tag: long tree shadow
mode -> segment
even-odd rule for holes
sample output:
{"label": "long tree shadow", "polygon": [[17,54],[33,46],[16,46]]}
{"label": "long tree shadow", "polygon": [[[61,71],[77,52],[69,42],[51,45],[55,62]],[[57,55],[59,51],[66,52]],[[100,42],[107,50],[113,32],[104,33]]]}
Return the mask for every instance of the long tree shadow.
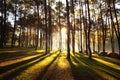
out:
{"label": "long tree shadow", "polygon": [[[101,62],[94,60],[94,56],[92,60],[91,61],[88,57],[80,56],[76,56],[75,58],[79,61],[80,61],[85,64],[88,68],[95,71],[96,73],[97,71],[97,74],[101,76],[101,74],[103,78],[104,76],[104,79],[102,80],[109,79],[110,79],[110,77],[114,79],[112,80],[116,79],[119,80],[120,78],[120,70],[119,70],[115,68],[113,68],[113,66],[108,65],[104,64]],[[98,59],[98,60],[101,60],[103,59],[100,59],[99,58],[99,56]],[[103,60],[103,61],[104,61],[105,60]],[[108,61],[108,60],[107,59],[107,61]],[[102,75],[103,74],[105,75]],[[105,78],[105,76],[106,76],[106,77]]]}
{"label": "long tree shadow", "polygon": [[68,59],[69,62],[71,66],[72,73],[74,77],[75,80],[104,80],[102,77],[97,74],[94,70],[90,69],[83,63],[75,58],[75,56],[71,56],[71,59]]}
{"label": "long tree shadow", "polygon": [[62,51],[64,52],[61,52],[57,59],[50,65],[49,70],[48,68],[44,76],[40,79],[38,80],[73,80],[73,78],[71,74],[70,69],[69,63],[66,58],[67,54],[66,56],[66,52]]}
{"label": "long tree shadow", "polygon": [[108,66],[95,60],[94,59],[90,61],[90,60],[87,59],[89,58],[81,58],[79,59],[91,68],[94,68],[94,70],[97,70],[102,72],[106,74],[119,80],[120,78],[120,70],[116,69],[111,66]]}
{"label": "long tree shadow", "polygon": [[35,51],[34,53],[33,51],[35,50],[31,51],[25,50],[9,50],[5,49],[7,50],[5,51],[0,52],[0,56],[1,54],[0,58],[0,62],[6,61],[9,60],[13,60],[21,58],[28,56],[36,55]]}
{"label": "long tree shadow", "polygon": [[42,79],[47,71],[48,71],[49,67],[54,63],[59,56],[60,56],[61,52],[59,50],[59,52],[55,58],[43,69],[41,73],[39,73],[39,76],[35,79],[38,80],[42,80]]}
{"label": "long tree shadow", "polygon": [[101,56],[93,55],[93,57],[101,59],[105,61],[113,63],[117,65],[120,65],[120,59],[107,57],[108,56]]}
{"label": "long tree shadow", "polygon": [[34,60],[38,59],[43,56],[47,56],[46,57],[48,56],[44,54],[37,56],[27,60],[22,61],[17,63],[11,64],[6,66],[0,67],[0,74],[1,74],[7,71],[17,67],[28,63]]}
{"label": "long tree shadow", "polygon": [[[31,66],[32,66],[43,60],[48,57],[54,54],[56,52],[50,54],[48,53],[49,54],[44,54],[30,59],[17,63],[13,64],[3,67],[0,68],[1,73],[5,73],[9,72],[11,73],[9,73],[1,78],[4,80],[10,80],[21,73],[21,72],[25,70]],[[11,72],[10,71],[11,69]]]}

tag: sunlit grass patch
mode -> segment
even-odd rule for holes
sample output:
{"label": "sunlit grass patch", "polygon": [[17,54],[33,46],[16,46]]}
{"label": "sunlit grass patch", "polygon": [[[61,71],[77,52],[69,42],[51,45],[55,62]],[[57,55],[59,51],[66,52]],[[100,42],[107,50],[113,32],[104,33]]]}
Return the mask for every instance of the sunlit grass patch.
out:
{"label": "sunlit grass patch", "polygon": [[68,52],[64,50],[63,52],[62,50],[62,53],[66,53]]}
{"label": "sunlit grass patch", "polygon": [[[45,55],[43,56],[39,56],[25,61],[18,63],[17,63],[14,65],[10,67],[8,67],[8,71],[5,72],[0,75],[0,79],[2,79],[2,78],[6,80],[10,78],[10,79],[14,78],[14,77],[22,72],[23,71],[28,69],[26,68],[30,68],[29,67],[34,65],[35,64],[39,63],[40,61],[45,59],[46,58],[50,56],[51,55]],[[6,68],[7,68],[7,67],[6,66]],[[10,68],[10,69],[9,70],[9,68]],[[23,79],[24,79],[24,78],[23,77]],[[26,79],[25,78],[25,80],[26,80]]]}
{"label": "sunlit grass patch", "polygon": [[[45,80],[49,79],[49,80],[58,80],[57,78],[61,79],[62,80],[72,80],[72,75],[74,76],[74,80],[80,80],[78,79],[85,80],[119,80],[120,78],[120,67],[119,63],[120,63],[118,59],[110,58],[106,57],[98,56],[95,54],[94,54],[92,59],[90,60],[88,56],[88,55],[81,54],[77,53],[73,54],[71,51],[70,55],[71,54],[70,60],[67,59],[67,51],[63,51],[61,52],[54,50],[50,51],[48,54],[44,54],[45,50],[38,50],[38,52],[37,52],[34,50],[32,50],[34,55],[31,55],[23,57],[18,59],[5,61],[1,63],[0,64],[0,70],[4,70],[2,71],[0,71],[1,72],[0,79],[5,80],[9,79],[18,80],[42,80],[43,76],[44,78],[44,80]],[[44,76],[46,73],[48,74],[45,76]],[[22,53],[18,53],[16,54],[20,54]],[[49,74],[49,77],[45,77],[48,76]],[[27,53],[28,52],[24,53],[27,54]],[[50,79],[48,78],[52,78]]]}
{"label": "sunlit grass patch", "polygon": [[43,60],[39,62],[38,63],[31,66],[22,72],[12,80],[17,80],[15,79],[19,80],[23,80],[21,79],[28,80],[35,80],[36,77],[40,75],[38,74],[42,74],[40,73],[45,74],[43,73],[42,73],[46,66],[50,64],[53,59],[55,58],[58,53],[56,54],[52,54],[52,55],[47,57]]}
{"label": "sunlit grass patch", "polygon": [[[94,78],[99,76],[96,76],[96,75],[93,70],[89,69],[85,63],[80,60],[76,57],[74,56],[76,55],[72,56],[70,61],[69,62],[71,66],[73,75],[74,75],[74,79],[76,80],[80,80],[78,79],[83,80],[96,80]],[[92,74],[91,75],[91,73],[92,73]]]}
{"label": "sunlit grass patch", "polygon": [[120,65],[117,65],[103,60],[98,58],[92,58],[95,60],[103,64],[113,68],[119,70],[120,70]]}
{"label": "sunlit grass patch", "polygon": [[45,50],[44,50],[35,50],[35,52],[40,52],[38,53],[45,52]]}
{"label": "sunlit grass patch", "polygon": [[0,63],[0,67],[6,66],[9,65],[23,61],[31,59],[40,55],[42,54],[38,54],[36,55],[25,57],[18,59],[6,61]]}
{"label": "sunlit grass patch", "polygon": [[[33,52],[41,53],[45,52],[45,48],[44,50],[36,50]],[[58,50],[52,50],[47,54],[52,53],[53,53],[57,51]]]}
{"label": "sunlit grass patch", "polygon": [[71,67],[66,57],[67,53],[68,52],[62,52],[64,51],[60,52],[59,51],[59,56],[57,58],[53,64],[52,62],[52,64],[48,70],[47,71],[42,80],[74,80],[71,72]]}
{"label": "sunlit grass patch", "polygon": [[113,70],[107,69],[103,67],[96,66],[95,68],[94,66],[94,71],[96,71],[96,73],[97,73],[104,78],[108,80],[112,80],[110,79],[115,80],[116,80],[120,78],[120,73],[117,72]]}
{"label": "sunlit grass patch", "polygon": [[49,52],[51,53],[57,53],[59,51],[55,49],[54,49]]}
{"label": "sunlit grass patch", "polygon": [[106,57],[106,59],[107,59],[112,62],[115,63],[119,64],[120,66],[120,60],[115,58]]}
{"label": "sunlit grass patch", "polygon": [[66,68],[66,70],[69,66],[69,65],[66,59],[66,55],[67,53],[66,52],[62,52],[59,59],[58,58],[58,63],[57,64],[59,68]]}
{"label": "sunlit grass patch", "polygon": [[[94,58],[95,58],[94,56],[92,60],[91,61],[88,57],[88,56],[80,54],[75,54],[77,55],[72,55],[71,58],[71,63],[73,70],[73,74],[78,74],[74,76],[77,77],[79,77],[77,76],[81,77],[81,75],[85,76],[83,75],[85,74],[89,74],[88,78],[89,77],[91,76],[93,78],[94,76],[94,79],[90,79],[91,80],[116,80],[120,79],[120,71],[119,73],[120,69],[119,71],[120,66],[110,62],[105,63],[107,62],[99,58],[99,56],[96,57],[99,59],[95,60]],[[89,79],[85,79],[88,80],[89,80]],[[82,72],[83,74],[81,74]],[[100,61],[97,61],[98,60]]]}
{"label": "sunlit grass patch", "polygon": [[[28,58],[24,60],[19,61],[18,59],[18,62],[12,64],[6,65],[0,67],[0,75],[1,73],[0,78],[11,75],[11,74],[15,74],[13,76],[17,75],[14,73],[19,73],[19,71],[23,70],[30,65],[31,65],[38,61],[42,58],[45,58],[47,56],[36,55],[38,56],[34,56],[33,58],[33,56],[30,58]],[[37,60],[37,61],[36,62],[36,60]]]}
{"label": "sunlit grass patch", "polygon": [[[26,48],[24,49],[19,48],[21,49],[17,48],[13,49],[15,48],[7,49],[5,48],[4,50],[0,51],[0,56],[1,54],[0,58],[0,62],[11,60],[13,60],[23,58],[27,56],[28,56],[36,55],[37,51],[36,53],[35,51],[33,48],[27,49]],[[40,54],[45,52],[39,52]]]}
{"label": "sunlit grass patch", "polygon": [[120,65],[120,60],[114,58],[106,57],[98,56],[95,54],[94,53],[93,59],[99,62],[100,62],[100,63],[115,69],[120,70],[120,66],[119,63]]}
{"label": "sunlit grass patch", "polygon": [[[8,78],[4,76],[13,77],[13,76],[9,76],[14,74],[15,77],[16,73],[17,75],[19,71],[26,69],[23,67],[28,66],[38,60],[34,60],[34,61],[29,62],[31,63],[21,64],[21,66],[16,66],[18,67],[12,68],[12,69],[5,72],[0,75],[0,79],[5,77],[5,80],[7,78],[8,80]],[[25,69],[23,69],[23,68],[24,68]]]}

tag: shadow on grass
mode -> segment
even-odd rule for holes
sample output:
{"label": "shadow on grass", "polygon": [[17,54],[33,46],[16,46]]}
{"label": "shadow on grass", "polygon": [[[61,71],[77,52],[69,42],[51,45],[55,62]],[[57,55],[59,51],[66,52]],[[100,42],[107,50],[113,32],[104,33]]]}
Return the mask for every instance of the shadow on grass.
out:
{"label": "shadow on grass", "polygon": [[69,62],[71,66],[72,73],[74,77],[75,80],[105,80],[97,74],[94,70],[90,69],[83,63],[74,57],[72,55],[71,59],[68,59]]}
{"label": "shadow on grass", "polygon": [[[108,65],[106,64],[108,63],[104,64],[101,62],[94,60],[95,59],[89,60],[90,59],[83,57],[85,58],[76,57],[78,58],[84,63],[88,66],[90,67],[88,68],[90,68],[103,73],[109,75],[109,76],[114,78],[118,80],[120,79],[120,70],[114,68],[113,69],[114,63],[112,63],[113,65]],[[105,61],[109,63],[110,61],[111,60],[107,61]],[[101,57],[100,59],[102,60]],[[98,58],[99,60],[99,57]]]}
{"label": "shadow on grass", "polygon": [[[34,60],[38,59],[43,56],[45,56],[45,54],[41,55],[40,55],[27,60],[22,61],[17,63],[11,64],[6,66],[0,67],[0,74],[5,72],[11,69],[13,69],[17,67],[28,63]],[[46,55],[46,57],[47,57],[47,56]]]}
{"label": "shadow on grass", "polygon": [[4,49],[6,50],[0,51],[0,56],[1,54],[0,58],[0,62],[7,61],[8,60],[12,60],[21,58],[32,55],[36,55],[34,51],[33,53],[34,50],[33,49],[29,50],[21,49],[15,49],[17,50],[13,49],[9,50],[10,49]]}
{"label": "shadow on grass", "polygon": [[[78,55],[80,56],[72,56],[70,61],[69,59],[69,62],[71,66],[73,75],[74,75],[75,80],[111,80],[109,79],[115,80],[119,80],[120,78],[120,70],[115,69],[110,66],[108,66],[93,59],[91,61],[89,58],[82,55]],[[77,66],[74,64],[75,62],[77,65]],[[100,59],[102,59],[101,57]]]}
{"label": "shadow on grass", "polygon": [[49,63],[39,75],[36,79],[37,80],[42,80],[42,79],[47,71],[48,71],[49,68],[55,61],[60,55],[61,52],[59,50],[59,52],[55,58]]}
{"label": "shadow on grass", "polygon": [[101,59],[105,61],[113,63],[117,65],[120,65],[120,59],[107,57],[101,56],[93,55],[93,57]]}
{"label": "shadow on grass", "polygon": [[25,70],[31,66],[32,66],[43,60],[48,57],[54,54],[55,53],[56,53],[55,51],[54,53],[46,54],[41,55],[27,60],[13,64],[3,67],[0,67],[0,73],[6,73],[10,71],[11,69],[12,71],[6,75],[1,78],[4,80],[9,80],[20,74],[21,72]]}

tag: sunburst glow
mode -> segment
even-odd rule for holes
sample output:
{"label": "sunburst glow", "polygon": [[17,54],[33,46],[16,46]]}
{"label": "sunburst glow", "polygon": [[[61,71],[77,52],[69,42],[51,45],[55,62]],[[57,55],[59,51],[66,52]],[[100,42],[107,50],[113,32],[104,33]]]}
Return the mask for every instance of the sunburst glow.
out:
{"label": "sunburst glow", "polygon": [[67,29],[66,28],[62,28],[61,31],[63,40],[64,39],[66,39],[66,38]]}
{"label": "sunburst glow", "polygon": [[66,34],[67,29],[66,28],[62,28],[61,32]]}
{"label": "sunburst glow", "polygon": [[66,45],[67,37],[67,30],[64,26],[61,30],[62,38],[61,42],[62,40],[62,50],[66,50],[66,47],[67,43]]}

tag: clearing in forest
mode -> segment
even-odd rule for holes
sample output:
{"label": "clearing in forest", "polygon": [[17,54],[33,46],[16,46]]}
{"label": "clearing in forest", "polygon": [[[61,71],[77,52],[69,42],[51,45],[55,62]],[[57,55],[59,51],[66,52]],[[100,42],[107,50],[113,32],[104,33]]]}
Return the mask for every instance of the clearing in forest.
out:
{"label": "clearing in forest", "polygon": [[64,51],[60,52],[56,50],[50,52],[50,53],[47,54],[46,55],[44,50],[39,50],[35,51],[32,49],[7,49],[3,50],[0,50],[0,80],[119,80],[120,78],[120,60],[118,59],[106,57],[96,55],[98,54],[93,54],[93,56],[92,60],[89,59],[87,55],[76,53],[74,56],[71,52],[71,58],[69,61],[66,57],[68,52]]}

